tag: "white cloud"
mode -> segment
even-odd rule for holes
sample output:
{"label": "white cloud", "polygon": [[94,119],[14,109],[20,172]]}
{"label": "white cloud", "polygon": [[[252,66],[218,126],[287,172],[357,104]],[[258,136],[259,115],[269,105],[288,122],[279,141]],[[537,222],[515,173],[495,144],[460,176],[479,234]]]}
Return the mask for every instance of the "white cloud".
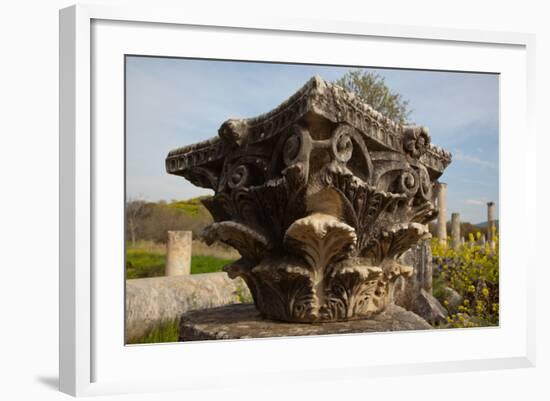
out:
{"label": "white cloud", "polygon": [[458,150],[452,154],[454,159],[463,161],[481,166],[493,169],[498,169],[498,166],[494,163],[487,160],[484,160],[478,157],[466,154],[459,150]]}
{"label": "white cloud", "polygon": [[485,199],[468,199],[464,201],[466,204],[480,206],[486,206],[486,205],[488,201]]}
{"label": "white cloud", "polygon": [[498,187],[498,180],[482,181],[478,179],[472,179],[461,177],[457,179],[457,180],[463,183],[478,186],[489,188],[493,188]]}

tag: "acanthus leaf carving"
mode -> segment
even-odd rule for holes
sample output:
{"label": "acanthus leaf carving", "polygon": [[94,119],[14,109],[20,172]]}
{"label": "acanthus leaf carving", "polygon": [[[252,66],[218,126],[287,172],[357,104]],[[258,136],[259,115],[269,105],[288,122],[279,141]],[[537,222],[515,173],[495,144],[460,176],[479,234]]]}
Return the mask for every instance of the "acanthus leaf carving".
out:
{"label": "acanthus leaf carving", "polygon": [[377,263],[381,263],[386,259],[392,260],[397,258],[413,245],[422,240],[432,238],[426,225],[415,223],[402,223],[397,224],[386,230],[381,231],[378,235],[372,237],[369,241],[366,248],[363,252],[365,256],[370,257]]}
{"label": "acanthus leaf carving", "polygon": [[241,255],[247,259],[254,261],[260,261],[269,249],[270,245],[266,237],[262,234],[240,223],[231,221],[225,221],[212,224],[204,229],[201,235],[207,244],[211,245],[213,242],[218,241],[228,244],[238,250]]}

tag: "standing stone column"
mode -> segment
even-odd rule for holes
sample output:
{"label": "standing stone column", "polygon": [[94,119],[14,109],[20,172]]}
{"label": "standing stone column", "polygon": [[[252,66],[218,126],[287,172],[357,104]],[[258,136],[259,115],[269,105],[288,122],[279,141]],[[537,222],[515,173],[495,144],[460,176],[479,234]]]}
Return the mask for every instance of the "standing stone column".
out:
{"label": "standing stone column", "polygon": [[460,221],[460,217],[459,213],[452,213],[451,218],[451,230],[452,246],[454,250],[458,249],[461,245],[461,238]]}
{"label": "standing stone column", "polygon": [[487,239],[489,243],[493,248],[494,246],[494,236],[493,234],[496,229],[495,214],[496,216],[496,207],[495,202],[491,202],[493,201],[487,203],[487,214],[488,228]]}
{"label": "standing stone column", "polygon": [[478,242],[481,247],[484,248],[486,245],[486,236],[483,234],[482,234]]}
{"label": "standing stone column", "polygon": [[446,198],[446,193],[447,183],[438,182],[438,193],[437,200],[439,212],[437,222],[437,232],[439,240],[441,244],[446,245],[447,235],[447,221]]}
{"label": "standing stone column", "polygon": [[166,276],[174,276],[189,275],[191,266],[192,233],[191,231],[168,231],[167,251],[165,273]]}

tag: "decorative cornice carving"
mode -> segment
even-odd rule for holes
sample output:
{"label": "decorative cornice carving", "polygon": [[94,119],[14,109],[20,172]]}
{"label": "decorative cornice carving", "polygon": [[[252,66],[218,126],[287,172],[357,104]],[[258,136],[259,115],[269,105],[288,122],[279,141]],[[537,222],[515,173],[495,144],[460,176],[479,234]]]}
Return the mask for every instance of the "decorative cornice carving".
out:
{"label": "decorative cornice carving", "polygon": [[451,154],[431,144],[426,130],[421,127],[402,126],[385,117],[353,94],[345,91],[338,86],[327,82],[319,77],[313,77],[296,93],[272,111],[250,119],[230,119],[223,123],[218,132],[219,136],[206,141],[176,149],[170,152],[166,159],[166,169],[168,173],[186,176],[190,168],[205,165],[211,166],[231,152],[237,146],[256,144],[267,141],[281,133],[285,129],[299,122],[306,114],[311,117],[315,116],[336,124],[346,124],[357,130],[369,147],[402,153],[408,152],[404,149],[410,145],[410,133],[419,133],[425,140],[422,161],[431,174],[432,179],[437,178],[451,161]]}

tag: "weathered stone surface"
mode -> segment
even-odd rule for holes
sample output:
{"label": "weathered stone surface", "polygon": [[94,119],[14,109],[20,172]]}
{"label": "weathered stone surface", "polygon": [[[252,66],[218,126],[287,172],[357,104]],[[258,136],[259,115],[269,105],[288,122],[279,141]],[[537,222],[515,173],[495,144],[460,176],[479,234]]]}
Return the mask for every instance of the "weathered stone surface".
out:
{"label": "weathered stone surface", "polygon": [[394,302],[398,305],[422,317],[431,324],[440,324],[445,322],[448,312],[432,294],[432,281],[433,271],[431,247],[428,241],[422,241],[403,254],[399,260],[403,263],[410,264],[414,269],[413,274],[409,278],[400,277],[396,282],[394,289]]}
{"label": "weathered stone surface", "polygon": [[241,302],[241,301],[250,302],[251,297],[247,287],[242,280],[231,280],[225,272],[182,276],[160,277],[126,280],[126,336],[127,340],[141,336],[161,322],[176,319],[183,313],[190,310],[214,307]]}
{"label": "weathered stone surface", "polygon": [[432,294],[428,292],[421,288],[416,301],[416,307],[420,315],[426,319],[429,323],[433,325],[437,325],[445,323],[448,312]]}
{"label": "weathered stone surface", "polygon": [[[405,265],[412,266],[414,270],[412,275],[408,278],[401,278],[396,282],[395,293],[395,303],[407,309],[412,310],[412,302],[421,288],[431,293],[432,287],[433,268],[431,247],[429,241],[426,240],[414,245],[399,258],[399,262]],[[398,299],[403,300],[398,302]]]}
{"label": "weathered stone surface", "polygon": [[394,303],[417,314],[430,322],[441,322],[444,314],[441,305],[436,299],[431,296],[432,292],[432,279],[433,273],[432,254],[429,241],[421,241],[406,252],[400,257],[400,262],[409,265],[413,267],[413,274],[409,277],[399,277],[396,281],[394,289]]}
{"label": "weathered stone surface", "polygon": [[449,287],[445,287],[443,290],[443,295],[444,299],[448,301],[448,309],[450,313],[455,313],[458,311],[458,307],[462,304],[463,300],[463,298],[458,292],[453,289]]}
{"label": "weathered stone surface", "polygon": [[393,302],[393,287],[397,277],[412,275],[413,267],[399,263],[398,258],[412,245],[431,236],[425,224],[437,216],[434,185],[452,159],[449,153],[433,145],[426,128],[400,125],[384,117],[359,98],[335,85],[314,76],[305,86],[274,110],[252,119],[229,119],[221,125],[217,138],[170,151],[166,159],[166,168],[169,173],[183,176],[196,185],[213,189],[215,196],[202,200],[216,221],[204,230],[203,237],[207,243],[222,241],[236,248],[243,258],[225,268],[231,277],[242,277],[250,289],[257,308],[267,317],[294,322],[336,321],[369,317],[381,312]]}
{"label": "weathered stone surface", "polygon": [[310,324],[289,323],[264,319],[252,304],[241,304],[184,313],[180,321],[180,341],[213,340],[273,337],[336,334],[412,330],[423,330],[432,328],[427,322],[415,314],[395,305],[390,305],[381,313],[368,320],[354,320],[335,322],[326,322]]}

